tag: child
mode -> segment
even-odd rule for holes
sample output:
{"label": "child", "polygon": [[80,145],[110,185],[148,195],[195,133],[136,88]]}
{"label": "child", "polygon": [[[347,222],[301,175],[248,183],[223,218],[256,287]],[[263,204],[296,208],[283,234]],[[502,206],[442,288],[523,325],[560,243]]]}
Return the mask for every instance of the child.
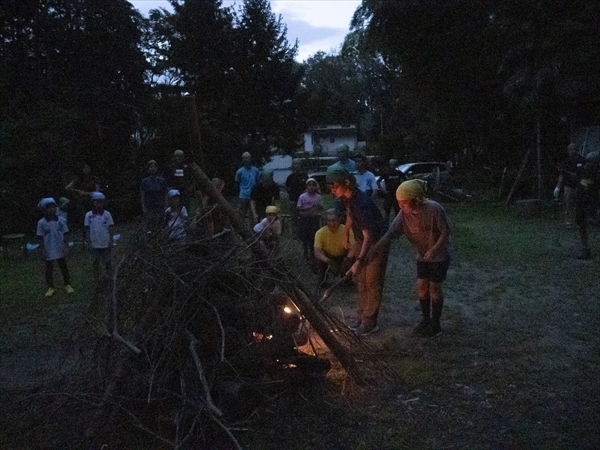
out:
{"label": "child", "polygon": [[188,213],[186,207],[182,205],[180,191],[172,188],[168,193],[169,206],[165,212],[167,227],[168,225],[169,240],[173,242],[181,242],[185,240],[186,236],[186,231],[185,227],[188,216]]}
{"label": "child", "polygon": [[382,245],[388,245],[391,238],[404,234],[417,252],[417,293],[423,317],[422,321],[414,330],[415,335],[423,337],[431,337],[441,333],[440,321],[443,305],[443,298],[442,284],[445,279],[451,258],[450,225],[445,210],[440,204],[425,197],[425,181],[418,179],[402,182],[395,193],[400,208],[400,212],[393,221],[386,233],[379,241],[369,254],[368,258],[380,251]]}
{"label": "child", "polygon": [[314,237],[316,232],[320,227],[320,214],[323,209],[321,195],[317,192],[319,187],[317,181],[310,177],[306,182],[306,191],[300,195],[297,204],[297,209],[299,216],[298,223],[300,239],[303,245],[304,257],[310,264],[316,268],[314,265]]}
{"label": "child", "polygon": [[272,205],[270,205],[265,208],[266,217],[256,224],[253,229],[260,239],[264,241],[267,248],[270,254],[273,258],[277,258],[280,256],[279,241],[282,231],[281,223],[278,215],[279,211],[277,207]]}
{"label": "child", "polygon": [[111,213],[104,209],[105,201],[105,195],[100,192],[94,192],[91,194],[92,204],[92,210],[86,213],[84,220],[85,234],[85,241],[88,246],[91,255],[94,279],[97,284],[100,277],[100,260],[104,263],[107,275],[111,273],[111,250],[113,246],[113,228],[114,223]]}
{"label": "child", "polygon": [[67,237],[68,229],[66,220],[57,215],[57,202],[52,198],[43,198],[40,203],[44,216],[37,222],[37,235],[40,242],[40,256],[45,259],[45,277],[48,288],[45,295],[46,297],[50,297],[55,294],[55,289],[53,279],[53,271],[54,261],[56,260],[62,274],[66,292],[73,295],[74,291],[71,285],[69,273],[65,257],[67,253],[68,245]]}

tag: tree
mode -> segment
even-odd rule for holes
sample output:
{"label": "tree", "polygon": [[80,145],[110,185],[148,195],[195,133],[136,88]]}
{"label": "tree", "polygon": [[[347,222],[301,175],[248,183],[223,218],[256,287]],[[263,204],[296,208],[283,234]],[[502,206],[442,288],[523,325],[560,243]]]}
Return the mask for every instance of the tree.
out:
{"label": "tree", "polygon": [[599,100],[598,66],[589,62],[597,60],[600,37],[597,21],[600,5],[596,2],[556,2],[545,0],[532,2],[508,1],[476,2],[472,3],[456,1],[442,2],[364,0],[353,20],[353,27],[365,29],[367,43],[402,68],[403,87],[408,107],[419,111],[409,133],[424,145],[431,143],[435,153],[459,154],[482,163],[500,163],[520,161],[525,148],[532,145],[536,120],[541,120],[547,147],[557,138],[559,118],[571,114],[574,109]]}
{"label": "tree", "polygon": [[258,155],[269,156],[272,147],[277,147],[289,152],[296,150],[298,136],[303,130],[302,124],[296,113],[297,103],[296,99],[301,75],[301,69],[294,59],[297,53],[297,43],[290,47],[286,37],[287,30],[281,19],[273,14],[268,0],[245,0],[237,18],[235,61],[234,73],[235,79],[233,96],[232,125],[240,135],[248,136],[248,142]]}
{"label": "tree", "polygon": [[[189,118],[182,96],[186,93],[194,94],[199,120],[207,172],[224,176],[234,171],[244,150],[252,150],[255,158],[268,157],[273,146],[290,152],[296,149],[298,136],[302,129],[297,112],[297,90],[300,74],[298,64],[293,60],[298,48],[287,43],[285,26],[271,12],[269,2],[261,0],[246,1],[237,13],[231,8],[224,8],[220,0],[208,1],[173,0],[174,14],[158,11],[151,13],[149,40],[153,65],[158,71],[152,75],[162,81],[153,87],[158,103],[163,106],[157,109],[159,115],[164,113],[162,120],[152,119],[158,127],[154,147],[177,146],[184,149],[192,146],[187,125]],[[162,69],[173,82],[168,87],[164,82],[165,78],[159,75]]]}
{"label": "tree", "polygon": [[117,166],[127,168],[129,161],[130,137],[134,128],[137,100],[144,96],[143,73],[145,63],[139,48],[139,16],[126,0],[93,1],[89,0],[51,0],[40,2],[9,0],[3,5],[1,19],[0,54],[2,58],[0,91],[2,142],[2,179],[9,179],[10,189],[22,192],[25,185],[29,188],[27,203],[44,195],[59,195],[71,169],[75,169],[85,159],[111,184],[115,171],[107,168]]}

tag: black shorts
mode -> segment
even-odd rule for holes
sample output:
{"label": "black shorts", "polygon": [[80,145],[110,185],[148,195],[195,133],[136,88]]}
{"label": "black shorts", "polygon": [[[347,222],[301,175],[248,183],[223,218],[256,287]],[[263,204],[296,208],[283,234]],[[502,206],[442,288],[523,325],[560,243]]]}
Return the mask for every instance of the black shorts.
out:
{"label": "black shorts", "polygon": [[447,271],[450,264],[450,259],[438,262],[429,262],[417,261],[417,278],[439,283],[443,282],[446,278]]}

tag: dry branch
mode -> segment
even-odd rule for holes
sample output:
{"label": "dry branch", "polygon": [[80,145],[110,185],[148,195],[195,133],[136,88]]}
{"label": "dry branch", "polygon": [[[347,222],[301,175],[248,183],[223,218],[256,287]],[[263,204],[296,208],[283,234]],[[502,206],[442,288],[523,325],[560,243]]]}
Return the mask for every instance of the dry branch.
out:
{"label": "dry branch", "polygon": [[[295,300],[300,311],[306,318],[319,336],[351,377],[360,382],[361,378],[352,355],[338,342],[331,328],[322,318],[323,310],[317,310],[306,291],[298,287],[300,283],[288,271],[284,272],[272,265],[268,268],[272,275],[280,280],[286,291]],[[241,237],[247,241],[251,241],[254,237],[252,232],[235,209],[231,205],[214,187],[209,179],[196,163],[191,163],[189,167],[194,177],[199,184],[201,189],[209,196],[210,200],[218,204],[229,217],[234,228]],[[253,249],[265,262],[270,262],[265,246],[254,245]]]}

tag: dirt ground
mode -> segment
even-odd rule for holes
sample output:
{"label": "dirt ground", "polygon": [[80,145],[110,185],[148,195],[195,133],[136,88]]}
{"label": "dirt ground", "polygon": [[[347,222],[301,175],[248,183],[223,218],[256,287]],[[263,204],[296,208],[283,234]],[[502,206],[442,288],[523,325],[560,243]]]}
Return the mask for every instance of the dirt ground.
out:
{"label": "dirt ground", "polygon": [[[377,350],[377,357],[394,367],[397,380],[373,380],[370,387],[349,389],[343,396],[319,394],[315,398],[284,402],[270,415],[264,417],[264,426],[280,437],[282,428],[295,437],[288,448],[349,449],[436,448],[519,449],[547,448],[600,449],[600,407],[598,402],[600,374],[600,334],[598,330],[600,315],[600,239],[597,228],[591,230],[591,242],[596,254],[592,261],[579,261],[574,256],[577,251],[577,231],[564,227],[556,210],[550,209],[544,217],[522,217],[509,210],[485,211],[482,215],[467,213],[458,205],[449,205],[454,222],[455,256],[445,284],[445,307],[442,320],[443,334],[431,339],[414,338],[411,331],[420,319],[414,288],[416,270],[412,251],[402,239],[394,242],[389,260],[378,333],[364,338]],[[356,301],[355,288],[349,287],[335,293],[328,302],[330,311],[342,317],[351,317]],[[282,418],[295,417],[293,432]],[[278,448],[260,439],[257,448]]]}
{"label": "dirt ground", "polygon": [[[348,385],[339,369],[332,370],[323,385],[306,386],[269,400],[265,405],[233,428],[240,442],[249,449],[538,449],[543,448],[600,449],[600,407],[598,402],[600,375],[600,229],[592,229],[591,240],[594,257],[591,261],[575,260],[576,231],[564,228],[554,210],[542,217],[522,218],[510,210],[448,205],[453,221],[456,252],[445,285],[445,307],[442,320],[443,335],[428,339],[412,337],[412,328],[420,321],[414,291],[415,265],[411,249],[402,239],[394,242],[389,260],[378,333],[364,338],[372,347],[375,357],[393,369],[394,379],[384,376],[371,378],[366,386]],[[34,398],[57,373],[67,370],[59,361],[60,341],[42,347],[13,346],[15,339],[36,341],[36,334],[42,339],[47,332],[24,323],[4,328],[0,353],[1,449],[52,448],[86,448],[75,419],[61,426],[50,418],[37,416],[35,402],[22,400]],[[355,288],[347,286],[334,293],[327,304],[331,313],[344,318],[351,317],[356,300]],[[67,303],[56,305],[48,319],[68,329],[81,319],[82,305]],[[286,245],[286,253],[307,286],[314,286],[316,278],[297,256],[301,244],[291,239]],[[109,444],[106,448],[144,448]]]}

